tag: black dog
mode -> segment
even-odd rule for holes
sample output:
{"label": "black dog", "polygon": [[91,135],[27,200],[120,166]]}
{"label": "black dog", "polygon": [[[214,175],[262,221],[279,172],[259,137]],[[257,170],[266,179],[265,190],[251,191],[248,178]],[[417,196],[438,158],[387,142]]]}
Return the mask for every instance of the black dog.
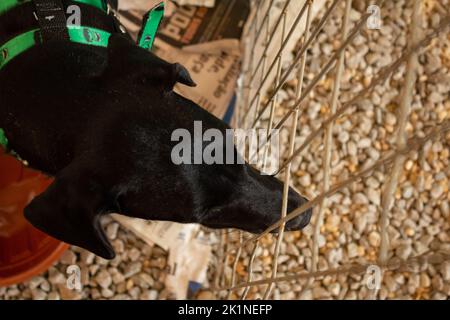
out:
{"label": "black dog", "polygon": [[[193,133],[194,121],[201,121],[204,130],[215,128],[225,132],[227,125],[192,102],[173,92],[174,84],[180,83],[190,86],[195,85],[185,68],[177,64],[169,64],[137,46],[125,36],[118,33],[112,35],[107,49],[62,41],[55,41],[34,47],[14,59],[0,71],[0,128],[4,129],[12,149],[29,162],[30,166],[55,177],[55,181],[46,192],[34,199],[25,211],[26,218],[37,228],[62,241],[85,248],[105,258],[112,259],[115,254],[99,223],[102,214],[117,212],[130,217],[186,223],[199,223],[212,228],[237,228],[255,233],[263,230],[279,219],[282,199],[282,183],[273,177],[262,175],[248,165],[175,165],[171,160],[171,151],[175,144],[171,139],[172,132],[182,127]],[[0,43],[11,37],[11,30],[20,31],[30,21],[22,21],[19,7],[14,16],[0,17]],[[309,223],[311,215],[309,211],[287,224],[287,230],[299,230]],[[288,212],[293,210],[307,201],[291,189],[289,196]],[[71,2],[63,1],[66,6]]]}

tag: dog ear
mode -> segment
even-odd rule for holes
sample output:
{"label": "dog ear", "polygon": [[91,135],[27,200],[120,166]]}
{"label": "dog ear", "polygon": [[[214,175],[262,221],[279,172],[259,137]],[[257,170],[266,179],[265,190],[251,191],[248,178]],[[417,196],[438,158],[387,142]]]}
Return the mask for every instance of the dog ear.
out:
{"label": "dog ear", "polygon": [[84,248],[106,259],[113,259],[115,255],[114,251],[105,234],[100,224],[101,211],[104,206],[104,193],[99,185],[87,176],[81,171],[77,172],[77,166],[71,165],[58,176],[50,187],[45,192],[34,199],[25,209],[25,217],[33,226],[55,238],[64,242]]}
{"label": "dog ear", "polygon": [[142,74],[143,78],[142,77],[143,82],[154,86],[159,87],[166,92],[172,91],[177,83],[178,83],[192,87],[196,87],[196,83],[192,79],[188,71],[185,67],[178,63],[171,64],[157,58],[155,58],[161,61],[152,61],[152,62],[148,70],[149,71]]}
{"label": "dog ear", "polygon": [[180,64],[176,63],[172,65],[172,66],[174,74],[174,79],[175,83],[180,83],[186,85],[190,87],[196,87],[197,85],[192,79],[190,74],[186,68]]}
{"label": "dog ear", "polygon": [[166,92],[172,91],[177,83],[192,87],[196,87],[197,86],[191,77],[188,71],[185,67],[178,63],[171,64],[162,60],[160,61],[153,61],[150,66],[147,73],[146,71],[143,75],[142,74],[144,83],[150,84],[154,86],[159,87]]}
{"label": "dog ear", "polygon": [[135,80],[142,83],[152,85],[156,87],[160,87],[163,91],[172,91],[175,85],[179,83],[192,87],[196,87],[196,84],[185,67],[178,63],[171,64],[161,59],[152,53],[137,46],[129,39],[122,35],[118,35],[112,34],[109,40],[108,51],[108,67],[105,72],[104,78],[120,77],[120,79]]}

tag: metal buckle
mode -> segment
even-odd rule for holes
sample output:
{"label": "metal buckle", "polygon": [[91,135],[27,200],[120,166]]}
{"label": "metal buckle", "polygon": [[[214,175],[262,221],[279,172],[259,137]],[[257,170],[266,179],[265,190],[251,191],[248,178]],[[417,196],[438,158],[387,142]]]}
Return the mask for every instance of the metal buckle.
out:
{"label": "metal buckle", "polygon": [[5,48],[1,51],[1,56],[3,60],[6,60],[8,58],[9,54],[8,50],[9,49]]}
{"label": "metal buckle", "polygon": [[113,16],[113,17],[116,21],[119,27],[120,31],[124,34],[128,33],[127,32],[126,29],[120,20],[120,16],[116,10],[112,7],[109,1],[107,1],[107,14]]}

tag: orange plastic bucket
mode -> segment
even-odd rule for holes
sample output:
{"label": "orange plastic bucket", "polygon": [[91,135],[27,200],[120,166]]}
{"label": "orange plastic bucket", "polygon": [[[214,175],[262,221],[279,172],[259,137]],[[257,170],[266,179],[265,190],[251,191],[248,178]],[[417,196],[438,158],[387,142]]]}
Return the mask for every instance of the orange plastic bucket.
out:
{"label": "orange plastic bucket", "polygon": [[69,246],[41,232],[28,223],[23,216],[23,211],[33,198],[46,190],[53,180],[40,173],[23,166],[21,162],[6,154],[0,146],[0,286],[5,286],[22,282],[45,271],[57,260]]}

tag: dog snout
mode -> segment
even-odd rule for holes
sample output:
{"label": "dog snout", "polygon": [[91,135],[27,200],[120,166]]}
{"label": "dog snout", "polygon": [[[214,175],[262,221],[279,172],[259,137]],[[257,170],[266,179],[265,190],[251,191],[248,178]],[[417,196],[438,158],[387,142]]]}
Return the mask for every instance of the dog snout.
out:
{"label": "dog snout", "polygon": [[301,215],[290,221],[286,224],[286,230],[289,231],[298,231],[303,229],[310,223],[312,215],[312,209],[308,209],[308,210],[302,213]]}
{"label": "dog snout", "polygon": [[[311,207],[310,209],[304,211],[297,217],[291,220],[286,223],[285,231],[299,231],[306,227],[310,223],[313,211]],[[289,214],[300,207],[308,202],[308,200],[298,194],[298,193],[291,189],[289,194],[288,203],[288,209],[287,214]],[[274,222],[275,223],[281,218],[278,216]],[[278,229],[271,232],[274,233],[278,233]]]}
{"label": "dog snout", "polygon": [[[286,227],[286,231],[296,231],[301,230],[307,226],[310,223],[312,215],[312,209],[310,208],[302,213],[297,217],[287,222]],[[308,202],[308,200],[298,194],[298,193],[291,189],[288,200],[288,214],[299,208]]]}

